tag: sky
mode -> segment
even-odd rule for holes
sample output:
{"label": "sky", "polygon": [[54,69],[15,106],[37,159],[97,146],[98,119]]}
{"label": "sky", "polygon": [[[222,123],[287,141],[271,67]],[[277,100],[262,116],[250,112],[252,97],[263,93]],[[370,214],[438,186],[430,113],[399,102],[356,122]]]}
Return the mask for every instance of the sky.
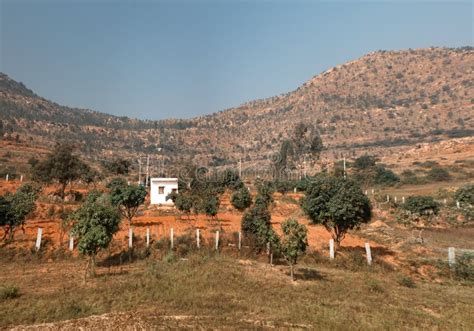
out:
{"label": "sky", "polygon": [[237,106],[245,102],[292,91],[318,73],[376,50],[393,50],[437,46],[456,47],[473,45],[473,2],[383,1],[362,2],[358,1],[334,2],[310,1],[257,1],[231,0],[223,1],[95,0],[0,0],[0,71],[21,82],[41,96],[67,106],[86,108],[116,115],[146,119],[189,118]]}

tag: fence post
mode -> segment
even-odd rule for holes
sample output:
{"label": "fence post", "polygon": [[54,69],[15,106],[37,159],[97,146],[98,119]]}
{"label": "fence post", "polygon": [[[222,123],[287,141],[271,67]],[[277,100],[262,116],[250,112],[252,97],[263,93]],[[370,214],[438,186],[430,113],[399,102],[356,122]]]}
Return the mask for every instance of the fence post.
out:
{"label": "fence post", "polygon": [[72,251],[73,251],[74,247],[74,237],[71,235],[70,234],[69,241],[69,250]]}
{"label": "fence post", "polygon": [[241,232],[238,232],[238,249],[240,252],[241,248],[241,244],[242,240]]}
{"label": "fence post", "polygon": [[149,248],[150,240],[150,231],[149,227],[147,227],[146,232],[146,247]]}
{"label": "fence post", "polygon": [[448,204],[447,203],[447,199],[445,197],[444,201],[444,205]]}
{"label": "fence post", "polygon": [[334,241],[335,240],[331,239],[329,241],[329,251],[330,259],[334,259]]}
{"label": "fence post", "polygon": [[374,195],[374,189],[371,190],[372,195]]}
{"label": "fence post", "polygon": [[23,182],[23,175],[21,175],[20,178],[20,182]]}
{"label": "fence post", "polygon": [[394,202],[397,203],[397,196],[394,197]]}
{"label": "fence post", "polygon": [[37,251],[39,250],[41,246],[42,232],[42,228],[38,228],[37,237],[35,246]]}
{"label": "fence post", "polygon": [[172,227],[170,230],[170,244],[172,250],[174,247],[174,232]]}
{"label": "fence post", "polygon": [[200,247],[200,229],[196,229],[196,243],[198,250]]}
{"label": "fence post", "polygon": [[405,197],[403,195],[402,200],[403,205],[405,202]]}
{"label": "fence post", "polygon": [[456,206],[458,210],[460,207],[460,202],[458,201],[456,201]]}
{"label": "fence post", "polygon": [[219,231],[216,231],[215,240],[215,247],[216,251],[218,251],[219,245]]}
{"label": "fence post", "polygon": [[372,260],[371,251],[369,243],[365,243],[365,247],[367,260],[368,265],[371,265],[372,264]]}
{"label": "fence post", "polygon": [[450,267],[453,267],[455,263],[455,248],[453,247],[449,247],[448,250],[448,263]]}
{"label": "fence post", "polygon": [[387,204],[390,200],[390,198],[388,194],[387,197],[387,202],[386,200]]}
{"label": "fence post", "polygon": [[9,174],[6,174],[6,180],[8,183],[9,179]]}
{"label": "fence post", "polygon": [[133,230],[131,226],[129,229],[129,234],[128,247],[131,248],[132,248],[133,244]]}

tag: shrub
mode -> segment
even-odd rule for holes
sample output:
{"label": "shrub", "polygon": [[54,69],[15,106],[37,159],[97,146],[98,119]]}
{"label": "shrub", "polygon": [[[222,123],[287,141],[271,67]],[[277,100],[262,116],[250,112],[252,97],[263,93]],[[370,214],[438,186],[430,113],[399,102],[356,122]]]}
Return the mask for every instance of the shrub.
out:
{"label": "shrub", "polygon": [[13,299],[19,297],[19,290],[17,287],[11,286],[2,286],[4,287],[0,288],[0,300],[4,300]]}
{"label": "shrub", "polygon": [[392,186],[401,180],[400,179],[393,171],[392,171],[381,166],[377,166],[374,181],[374,183],[378,185],[385,185]]}
{"label": "shrub", "polygon": [[436,167],[431,168],[429,172],[427,174],[427,179],[428,179],[432,181],[446,181],[450,179],[451,177],[448,171],[445,169],[438,166],[434,166]]}
{"label": "shrub", "polygon": [[407,276],[403,276],[405,277],[401,277],[398,281],[399,285],[409,288],[415,288],[416,286],[416,285],[412,278]]}
{"label": "shrub", "polygon": [[308,245],[307,236],[307,230],[305,226],[298,223],[295,219],[285,220],[281,225],[283,235],[280,248],[281,252],[287,261],[290,267],[290,274],[293,281],[295,279],[294,274],[294,266],[297,262],[298,258],[301,254],[305,252]]}
{"label": "shrub", "polygon": [[474,255],[472,254],[461,254],[456,260],[455,267],[454,271],[456,278],[463,280],[472,281],[474,281]]}
{"label": "shrub", "polygon": [[406,210],[414,214],[417,214],[421,216],[424,215],[438,214],[440,208],[440,204],[434,200],[432,196],[411,196],[407,198],[407,199],[403,207]]}
{"label": "shrub", "polygon": [[375,157],[366,154],[358,158],[354,161],[354,167],[357,169],[361,170],[370,168],[375,166],[376,164],[376,162]]}
{"label": "shrub", "polygon": [[454,198],[462,204],[467,204],[474,205],[474,184],[470,184],[459,188],[455,193]]}

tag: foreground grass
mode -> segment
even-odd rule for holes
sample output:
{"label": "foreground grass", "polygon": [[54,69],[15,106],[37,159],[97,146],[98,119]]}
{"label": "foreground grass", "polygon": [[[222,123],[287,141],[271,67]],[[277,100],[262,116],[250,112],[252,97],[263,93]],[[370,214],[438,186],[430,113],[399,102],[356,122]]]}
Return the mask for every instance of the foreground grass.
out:
{"label": "foreground grass", "polygon": [[83,260],[41,263],[1,262],[0,283],[19,287],[19,297],[0,301],[0,327],[22,324],[29,324],[69,319],[111,312],[133,311],[156,326],[163,325],[163,320],[151,318],[155,316],[188,315],[205,318],[200,324],[173,325],[177,327],[229,327],[236,328],[262,326],[287,327],[291,326],[324,329],[404,329],[409,328],[474,329],[474,317],[472,313],[473,287],[449,281],[444,284],[417,282],[415,287],[404,286],[398,273],[375,267],[371,268],[349,269],[327,263],[319,264],[308,262],[299,266],[297,283],[290,282],[285,266],[271,266],[255,261],[242,261],[232,258],[203,253],[195,253],[187,259],[168,263],[150,259],[139,261],[125,267],[99,268],[99,276],[82,284]]}

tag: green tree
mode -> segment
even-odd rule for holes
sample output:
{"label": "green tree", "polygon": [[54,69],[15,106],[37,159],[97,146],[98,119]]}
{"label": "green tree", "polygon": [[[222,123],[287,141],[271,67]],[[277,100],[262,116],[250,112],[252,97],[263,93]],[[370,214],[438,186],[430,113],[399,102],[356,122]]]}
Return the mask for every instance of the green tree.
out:
{"label": "green tree", "polygon": [[115,233],[119,230],[120,216],[116,208],[110,205],[104,196],[100,195],[97,191],[93,191],[87,196],[86,200],[70,217],[76,221],[71,232],[78,238],[78,248],[79,252],[89,257],[86,273],[89,271],[91,276],[95,276],[95,266],[96,256],[99,251],[108,247]]}
{"label": "green tree", "polygon": [[454,198],[462,204],[467,204],[474,205],[474,184],[469,184],[459,188],[455,193]]}
{"label": "green tree", "polygon": [[68,144],[57,144],[52,153],[45,159],[37,163],[33,168],[33,178],[36,180],[48,183],[54,181],[58,182],[60,185],[60,191],[59,191],[61,198],[64,198],[67,185],[80,178],[83,173],[85,168],[88,168],[88,165],[81,161],[78,156],[73,154],[73,147]]}
{"label": "green tree", "polygon": [[438,166],[434,166],[428,171],[427,175],[427,179],[431,180],[432,181],[447,181],[451,179],[451,175],[450,174],[447,170],[443,168]]}
{"label": "green tree", "polygon": [[0,197],[0,226],[4,226],[4,241],[8,237],[8,241],[13,241],[15,230],[19,227],[23,228],[25,222],[27,218],[36,208],[36,200],[40,191],[39,187],[29,184],[24,184],[13,194],[9,193],[2,197]]}
{"label": "green tree", "polygon": [[296,265],[299,256],[305,252],[308,245],[307,236],[307,229],[303,224],[299,224],[295,219],[285,220],[281,225],[283,234],[281,239],[280,250],[282,254],[287,261],[290,267],[290,271],[291,279],[295,281],[294,272],[294,265]]}
{"label": "green tree", "polygon": [[243,215],[241,223],[241,228],[245,235],[253,241],[255,248],[259,253],[264,248],[267,243],[270,243],[271,247],[275,248],[279,247],[279,239],[272,227],[271,222],[271,215],[268,209],[268,199],[258,195],[253,206]]}
{"label": "green tree", "polygon": [[133,217],[137,214],[138,208],[145,202],[146,195],[147,193],[145,188],[141,185],[129,185],[124,181],[115,180],[108,185],[110,189],[110,200],[112,205],[118,208],[122,216],[126,218],[128,222],[128,225],[130,228]]}
{"label": "green tree", "polygon": [[205,201],[203,205],[203,209],[206,215],[212,219],[214,219],[217,215],[219,209],[220,203],[219,197],[217,196],[213,196]]}
{"label": "green tree", "polygon": [[308,216],[313,223],[323,225],[331,234],[338,248],[348,231],[352,229],[358,228],[361,224],[369,222],[371,218],[371,207],[369,199],[365,196],[360,188],[355,182],[341,178],[324,176],[325,177],[316,177],[309,185],[300,203],[303,210]]}
{"label": "green tree", "polygon": [[190,214],[193,207],[193,200],[189,194],[187,194],[179,193],[176,198],[175,201],[175,205],[178,210],[185,213],[188,217],[188,219],[190,218]]}
{"label": "green tree", "polygon": [[238,190],[233,193],[231,197],[231,203],[234,207],[240,211],[243,211],[249,207],[250,207],[251,203],[252,203],[252,199],[247,187],[244,186]]}

